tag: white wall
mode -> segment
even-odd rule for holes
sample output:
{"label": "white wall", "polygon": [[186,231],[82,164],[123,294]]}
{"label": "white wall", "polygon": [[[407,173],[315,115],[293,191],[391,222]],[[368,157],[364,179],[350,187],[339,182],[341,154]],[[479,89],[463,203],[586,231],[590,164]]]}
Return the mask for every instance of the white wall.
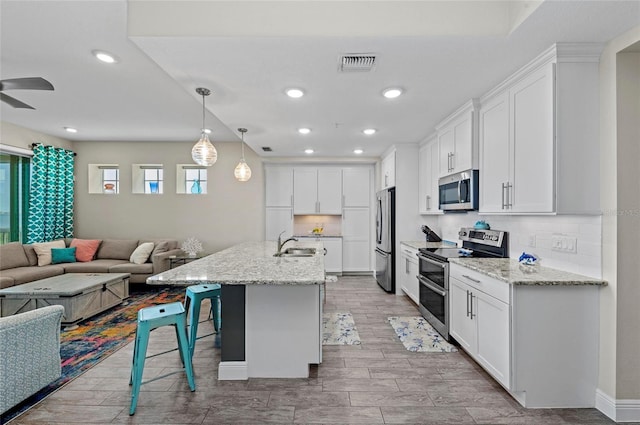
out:
{"label": "white wall", "polygon": [[[612,399],[631,399],[640,400],[640,373],[638,339],[637,303],[639,287],[637,276],[630,282],[626,283],[626,292],[620,288],[620,281],[618,259],[622,256],[631,256],[632,261],[637,264],[637,250],[622,252],[618,243],[619,228],[620,224],[619,197],[625,195],[619,191],[619,178],[633,178],[637,172],[638,158],[628,158],[629,161],[635,161],[635,170],[632,175],[619,176],[618,162],[625,158],[620,151],[621,141],[618,136],[618,122],[617,109],[626,106],[619,103],[617,88],[618,78],[617,64],[619,52],[640,40],[640,25],[607,43],[600,60],[600,126],[601,196],[602,208],[605,213],[602,220],[603,244],[603,277],[610,284],[601,291],[600,304],[600,373],[598,386],[599,390]],[[634,296],[635,307],[631,309],[621,308],[619,298],[623,296]],[[632,335],[631,343],[636,345],[629,351],[628,345],[621,341],[622,335],[626,336]],[[635,228],[620,228],[620,230],[639,235],[637,224]],[[637,192],[637,178],[635,178],[635,188]]]}
{"label": "white wall", "polygon": [[[218,160],[208,171],[208,193],[202,195],[176,194],[176,164],[192,164],[191,149],[195,141],[167,143],[122,142],[75,142],[76,160],[75,233],[78,237],[91,238],[173,238],[182,241],[190,237],[196,237],[202,242],[205,252],[212,253],[244,241],[264,239],[264,188],[263,167],[260,159],[250,149],[245,151],[246,160],[252,170],[252,178],[247,182],[237,182],[232,174],[241,156],[239,144],[217,143]],[[121,176],[121,191],[118,195],[89,194],[87,184],[88,164],[112,163],[119,164]],[[164,164],[164,195],[131,194],[131,164]]]}
{"label": "white wall", "polygon": [[31,149],[31,143],[40,143],[66,149],[73,150],[73,145],[71,141],[53,136],[37,132],[29,129],[5,122],[0,122],[0,143],[7,145],[24,149]]}

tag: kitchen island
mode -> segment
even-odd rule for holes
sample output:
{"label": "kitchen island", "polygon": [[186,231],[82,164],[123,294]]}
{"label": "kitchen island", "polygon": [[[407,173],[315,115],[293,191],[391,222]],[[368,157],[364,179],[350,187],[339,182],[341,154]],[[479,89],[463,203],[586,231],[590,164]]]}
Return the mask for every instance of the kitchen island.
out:
{"label": "kitchen island", "polygon": [[218,380],[241,380],[255,377],[270,378],[300,378],[309,376],[309,364],[319,364],[322,360],[322,293],[325,277],[322,242],[289,242],[286,247],[311,247],[316,249],[315,255],[303,257],[274,257],[277,247],[274,241],[243,243],[176,268],[148,278],[147,284],[184,286],[217,283],[221,285],[222,314],[221,345],[221,360],[218,371]]}

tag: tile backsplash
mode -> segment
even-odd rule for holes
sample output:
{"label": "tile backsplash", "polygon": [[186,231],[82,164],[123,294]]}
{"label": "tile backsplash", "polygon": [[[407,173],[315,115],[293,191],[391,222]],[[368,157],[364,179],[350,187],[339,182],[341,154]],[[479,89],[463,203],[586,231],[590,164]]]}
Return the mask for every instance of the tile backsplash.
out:
{"label": "tile backsplash", "polygon": [[[509,256],[516,259],[524,252],[531,253],[540,259],[542,265],[598,278],[602,276],[601,253],[601,216],[566,215],[552,216],[500,216],[480,215],[474,212],[464,214],[446,214],[439,216],[423,216],[423,223],[428,225],[444,239],[458,242],[458,232],[461,227],[472,227],[476,221],[483,220],[490,224],[492,229],[509,231]],[[577,242],[576,253],[559,252],[552,250],[552,239],[553,235],[560,235],[564,237],[575,238]]]}

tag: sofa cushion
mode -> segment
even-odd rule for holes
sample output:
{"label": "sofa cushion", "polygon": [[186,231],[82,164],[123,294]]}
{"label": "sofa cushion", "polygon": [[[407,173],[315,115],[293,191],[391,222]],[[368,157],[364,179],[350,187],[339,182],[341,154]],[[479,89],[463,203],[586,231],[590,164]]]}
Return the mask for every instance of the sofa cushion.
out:
{"label": "sofa cushion", "polygon": [[36,243],[32,244],[33,247],[38,257],[38,266],[44,266],[48,265],[52,263],[51,250],[53,248],[66,248],[64,240],[60,239],[61,240],[50,241],[52,242]]}
{"label": "sofa cushion", "polygon": [[12,242],[4,245],[0,245],[0,270],[10,269],[12,268],[30,266],[29,261],[21,242]]}
{"label": "sofa cushion", "polygon": [[76,247],[71,247],[67,248],[51,248],[52,260],[52,264],[69,263],[76,262]]}
{"label": "sofa cushion", "polygon": [[74,238],[71,242],[69,246],[76,248],[76,260],[82,262],[87,262],[93,260],[100,245],[101,240],[96,240],[76,239]]}
{"label": "sofa cushion", "polygon": [[38,264],[38,258],[34,248],[31,244],[24,244],[23,247],[26,255],[28,259],[30,267],[31,266],[37,266]]}
{"label": "sofa cushion", "polygon": [[129,261],[121,260],[104,259],[100,260],[95,260],[90,262],[86,262],[66,263],[59,265],[64,267],[65,273],[108,273],[110,268],[115,265],[126,263]]}
{"label": "sofa cushion", "polygon": [[138,240],[124,240],[106,239],[102,241],[96,257],[98,259],[117,259],[129,261],[131,255],[138,245]]}
{"label": "sofa cushion", "polygon": [[149,257],[153,250],[155,245],[153,242],[147,242],[139,245],[134,251],[131,255],[129,262],[136,264],[142,264],[148,261]]}
{"label": "sofa cushion", "polygon": [[12,277],[4,276],[0,276],[0,289],[3,289],[14,286],[15,284],[15,282],[13,278]]}
{"label": "sofa cushion", "polygon": [[129,262],[112,266],[108,269],[110,273],[121,273],[142,274],[146,274],[150,275],[153,274],[153,267],[152,263],[134,264]]}
{"label": "sofa cushion", "polygon": [[33,266],[21,267],[5,270],[1,273],[3,277],[9,277],[14,279],[14,284],[17,285],[37,280],[64,274],[64,269],[59,265],[48,265],[46,266]]}

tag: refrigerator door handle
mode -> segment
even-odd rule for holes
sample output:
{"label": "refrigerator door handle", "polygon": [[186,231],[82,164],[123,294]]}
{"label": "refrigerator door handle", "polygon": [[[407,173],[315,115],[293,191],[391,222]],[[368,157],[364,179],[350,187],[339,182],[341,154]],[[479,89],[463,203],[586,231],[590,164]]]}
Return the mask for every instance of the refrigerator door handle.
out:
{"label": "refrigerator door handle", "polygon": [[377,234],[376,236],[377,242],[379,245],[382,241],[382,200],[378,198],[378,205],[377,226]]}

